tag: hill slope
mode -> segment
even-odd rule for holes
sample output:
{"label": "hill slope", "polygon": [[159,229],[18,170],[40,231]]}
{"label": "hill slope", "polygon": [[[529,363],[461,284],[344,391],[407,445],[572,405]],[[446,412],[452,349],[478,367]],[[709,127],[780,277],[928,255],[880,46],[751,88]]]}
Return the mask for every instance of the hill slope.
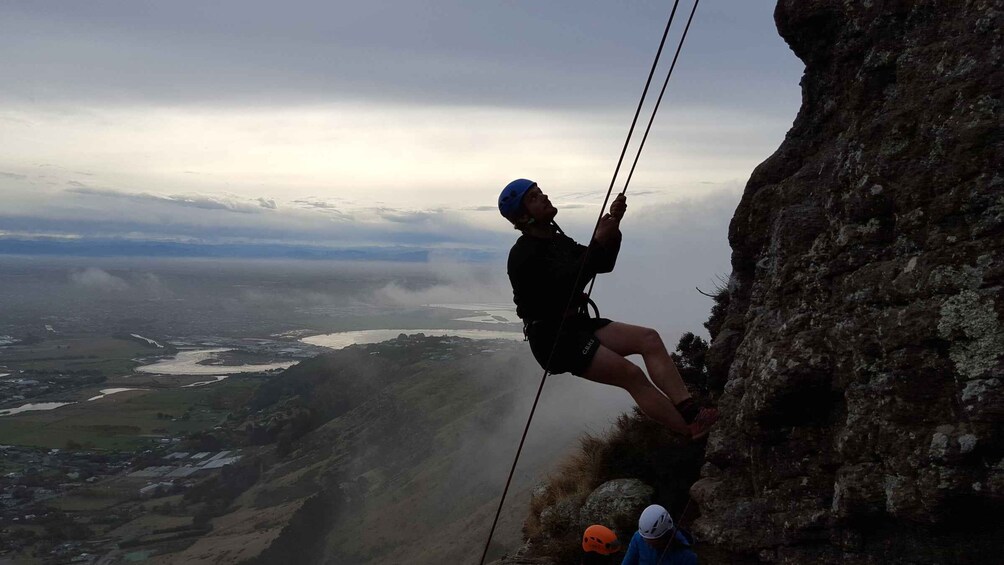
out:
{"label": "hill slope", "polygon": [[[182,553],[163,558],[161,563],[477,563],[540,374],[524,344],[443,338],[407,338],[370,346],[357,346],[299,364],[262,390],[258,399],[259,415],[307,407],[325,423],[290,442],[289,453],[265,471],[260,480],[237,500],[226,515],[213,519],[214,530]],[[530,486],[555,458],[567,450],[585,425],[602,425],[623,408],[623,403],[591,388],[579,388],[551,382],[545,392],[545,404],[524,453],[497,537],[493,556],[521,544],[520,528]],[[551,384],[561,385],[560,396]]]}

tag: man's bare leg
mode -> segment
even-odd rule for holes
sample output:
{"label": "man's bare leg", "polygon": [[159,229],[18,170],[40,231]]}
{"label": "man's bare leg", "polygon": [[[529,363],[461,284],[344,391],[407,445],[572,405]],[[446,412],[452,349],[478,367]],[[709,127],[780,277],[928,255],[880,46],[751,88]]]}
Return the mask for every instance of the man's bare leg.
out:
{"label": "man's bare leg", "polygon": [[637,354],[642,355],[645,365],[654,384],[668,396],[674,404],[679,404],[691,396],[677,368],[657,331],[653,329],[617,322],[613,322],[596,331],[595,334],[603,346],[622,356]]}
{"label": "man's bare leg", "polygon": [[644,414],[673,431],[691,437],[691,430],[671,400],[650,383],[642,370],[619,354],[602,345],[598,349],[589,366],[582,376],[587,379],[595,382],[617,386],[624,389],[630,394]]}

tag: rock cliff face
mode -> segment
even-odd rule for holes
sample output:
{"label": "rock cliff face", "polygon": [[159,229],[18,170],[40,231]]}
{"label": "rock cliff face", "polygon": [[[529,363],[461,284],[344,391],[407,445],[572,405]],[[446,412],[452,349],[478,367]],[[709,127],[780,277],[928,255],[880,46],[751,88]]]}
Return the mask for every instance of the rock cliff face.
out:
{"label": "rock cliff face", "polygon": [[806,66],[801,109],[782,146],[753,172],[729,230],[733,252],[727,311],[708,356],[709,368],[723,390],[720,404],[724,417],[709,439],[702,479],[690,490],[702,513],[693,528],[708,542],[780,563],[922,563],[999,562],[1004,551],[1004,357],[1004,132],[1001,97],[1004,93],[1004,1],[780,0],[775,13],[779,32]]}

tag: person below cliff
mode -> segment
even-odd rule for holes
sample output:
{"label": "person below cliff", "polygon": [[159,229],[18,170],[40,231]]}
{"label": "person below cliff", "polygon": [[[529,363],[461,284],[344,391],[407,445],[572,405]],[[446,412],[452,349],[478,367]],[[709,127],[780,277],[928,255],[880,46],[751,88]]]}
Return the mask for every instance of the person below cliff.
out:
{"label": "person below cliff", "polygon": [[621,565],[697,565],[698,561],[695,553],[692,549],[693,539],[690,534],[676,527],[668,511],[660,505],[650,505],[641,514],[639,520],[639,530],[633,535]]}
{"label": "person below cliff", "polygon": [[595,524],[590,526],[584,531],[582,543],[583,554],[580,560],[580,565],[614,565],[619,562],[616,555],[621,549],[621,545],[615,533],[607,527]]}
{"label": "person below cliff", "polygon": [[[588,248],[577,243],[563,232],[554,221],[557,210],[535,182],[527,179],[517,179],[508,184],[500,194],[498,205],[501,214],[522,233],[510,251],[507,267],[518,315],[524,321],[524,331],[534,357],[542,367],[555,374],[568,372],[595,382],[621,387],[631,395],[644,414],[675,432],[696,439],[704,437],[718,417],[717,409],[700,407],[692,398],[658,333],[654,329],[588,316],[584,287],[593,276],[613,271],[621,243],[619,224],[626,210],[626,196],[618,195],[600,221]],[[652,382],[639,367],[624,357],[635,354],[642,356]],[[570,293],[576,297],[569,308]]]}

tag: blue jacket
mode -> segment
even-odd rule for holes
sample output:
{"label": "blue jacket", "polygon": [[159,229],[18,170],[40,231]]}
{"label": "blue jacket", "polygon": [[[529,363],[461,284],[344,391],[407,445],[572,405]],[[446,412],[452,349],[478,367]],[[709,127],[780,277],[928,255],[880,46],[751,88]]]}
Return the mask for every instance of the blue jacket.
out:
{"label": "blue jacket", "polygon": [[692,542],[690,535],[680,529],[675,532],[675,543],[660,557],[660,552],[650,546],[637,531],[633,536],[621,565],[697,565],[697,556],[691,548]]}

